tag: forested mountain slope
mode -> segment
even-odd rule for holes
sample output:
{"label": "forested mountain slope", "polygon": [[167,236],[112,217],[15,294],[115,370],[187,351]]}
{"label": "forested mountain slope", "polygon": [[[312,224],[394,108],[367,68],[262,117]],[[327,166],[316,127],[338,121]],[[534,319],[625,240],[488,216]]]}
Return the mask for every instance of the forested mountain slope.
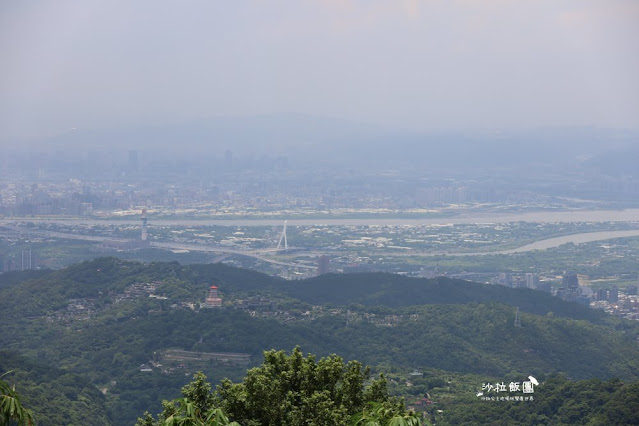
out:
{"label": "forested mountain slope", "polygon": [[226,294],[260,294],[270,293],[292,298],[315,305],[340,305],[359,304],[371,306],[399,307],[429,304],[455,304],[497,302],[519,307],[523,311],[538,314],[554,313],[552,315],[597,322],[602,321],[608,315],[577,304],[565,302],[546,293],[527,289],[513,289],[501,286],[486,285],[442,277],[434,279],[419,279],[384,273],[342,274],[329,274],[306,280],[288,281],[252,271],[235,268],[223,264],[191,265],[182,266],[175,262],[143,264],[111,258],[105,258],[86,262],[57,271],[35,273],[26,271],[3,280],[0,274],[0,287],[13,285],[23,276],[24,283],[16,291],[34,296],[28,298],[37,304],[29,308],[36,314],[57,301],[64,302],[67,298],[96,297],[106,290],[120,290],[134,282],[149,281],[172,281],[186,284],[188,291],[204,293],[211,283],[217,283]]}
{"label": "forested mountain slope", "polygon": [[[479,374],[498,378],[511,374],[540,375],[563,372],[573,379],[620,377],[629,380],[639,379],[639,347],[636,342],[637,324],[623,321],[575,304],[569,304],[544,293],[484,285],[449,279],[423,280],[384,274],[327,275],[299,282],[290,282],[223,265],[199,265],[183,266],[176,263],[141,264],[106,258],[39,275],[12,276],[10,285],[0,288],[0,346],[22,356],[82,376],[85,381],[103,390],[109,419],[116,424],[129,422],[163,398],[173,398],[190,373],[203,368],[214,383],[226,376],[241,377],[247,366],[215,362],[186,363],[168,371],[166,367],[140,368],[144,365],[161,364],[168,350],[247,354],[249,365],[257,365],[263,350],[300,348],[322,356],[335,353],[347,359],[356,359],[381,370],[439,369],[444,371]],[[212,283],[218,286],[224,304],[220,308],[204,309],[204,300]],[[515,305],[521,308],[521,327],[514,327]]]}
{"label": "forested mountain slope", "polygon": [[36,423],[40,425],[87,424],[98,426],[110,424],[106,412],[105,397],[86,377],[58,369],[52,366],[25,357],[11,351],[0,350],[0,373],[9,372],[3,379],[12,386],[16,384],[16,391],[22,395],[26,406],[36,409]]}

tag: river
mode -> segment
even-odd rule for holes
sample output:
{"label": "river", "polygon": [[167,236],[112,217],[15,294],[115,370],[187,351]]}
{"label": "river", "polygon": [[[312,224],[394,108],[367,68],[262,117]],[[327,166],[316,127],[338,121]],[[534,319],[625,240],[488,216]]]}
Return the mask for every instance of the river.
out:
{"label": "river", "polygon": [[[287,221],[289,226],[340,225],[366,226],[385,225],[435,225],[458,224],[528,222],[541,223],[596,222],[624,222],[639,221],[639,209],[627,209],[623,210],[597,210],[510,212],[499,213],[489,212],[465,212],[459,215],[450,217],[398,218],[387,217],[371,218],[311,218],[291,219]],[[235,219],[164,219],[151,216],[149,220],[149,225],[164,226],[280,226],[285,222],[281,219],[253,219],[249,218]],[[112,218],[99,219],[75,217],[69,218],[45,217],[7,217],[0,218],[0,222],[12,223],[21,222],[34,222],[97,225],[120,224],[140,224],[140,220],[125,219],[121,220]]]}

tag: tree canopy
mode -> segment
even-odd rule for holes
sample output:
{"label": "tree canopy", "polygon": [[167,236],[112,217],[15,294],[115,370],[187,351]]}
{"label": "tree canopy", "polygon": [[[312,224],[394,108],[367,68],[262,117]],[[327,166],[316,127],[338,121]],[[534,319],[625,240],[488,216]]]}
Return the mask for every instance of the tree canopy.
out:
{"label": "tree canopy", "polygon": [[211,393],[211,387],[202,373],[197,373],[192,382],[182,388],[182,398],[163,402],[163,411],[156,420],[148,413],[138,420],[138,426],[169,425],[245,425],[249,426],[302,425],[316,426],[325,425],[420,425],[422,420],[414,414],[406,412],[403,402],[389,397],[384,376],[370,381],[370,369],[357,361],[344,362],[339,356],[333,355],[316,360],[314,355],[304,356],[300,348],[295,348],[289,355],[282,351],[271,350],[264,352],[264,362],[259,366],[249,370],[242,383],[234,383],[227,379],[222,381],[215,392]]}

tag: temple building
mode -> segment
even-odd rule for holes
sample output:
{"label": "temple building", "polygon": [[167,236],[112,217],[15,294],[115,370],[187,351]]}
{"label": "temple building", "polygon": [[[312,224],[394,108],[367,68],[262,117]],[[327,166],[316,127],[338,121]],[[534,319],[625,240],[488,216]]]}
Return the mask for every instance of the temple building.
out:
{"label": "temple building", "polygon": [[219,296],[218,291],[218,287],[214,285],[210,287],[209,292],[206,298],[205,299],[204,306],[202,307],[208,308],[222,307],[222,300]]}

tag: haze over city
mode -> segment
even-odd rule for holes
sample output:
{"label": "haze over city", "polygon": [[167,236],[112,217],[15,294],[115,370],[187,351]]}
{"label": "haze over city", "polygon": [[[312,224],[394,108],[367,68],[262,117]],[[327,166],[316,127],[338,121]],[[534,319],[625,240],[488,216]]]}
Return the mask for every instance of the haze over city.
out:
{"label": "haze over city", "polygon": [[[598,1],[400,1],[221,2],[195,1],[184,3],[145,1],[4,2],[0,8],[0,53],[4,59],[0,82],[0,142],[7,148],[27,141],[41,146],[74,133],[88,147],[94,140],[79,135],[106,130],[180,125],[182,129],[211,120],[230,128],[238,120],[259,121],[268,128],[285,126],[290,114],[339,120],[344,125],[367,129],[368,134],[383,132],[422,134],[569,127],[639,129],[639,54],[636,42],[639,37],[639,3],[630,0]],[[307,137],[309,144],[321,143],[311,138],[316,128],[305,123],[286,140],[287,132],[278,133],[273,149],[283,149]],[[197,141],[203,150],[214,150],[234,136],[215,128],[216,140]],[[340,126],[330,120],[320,128]]]}

